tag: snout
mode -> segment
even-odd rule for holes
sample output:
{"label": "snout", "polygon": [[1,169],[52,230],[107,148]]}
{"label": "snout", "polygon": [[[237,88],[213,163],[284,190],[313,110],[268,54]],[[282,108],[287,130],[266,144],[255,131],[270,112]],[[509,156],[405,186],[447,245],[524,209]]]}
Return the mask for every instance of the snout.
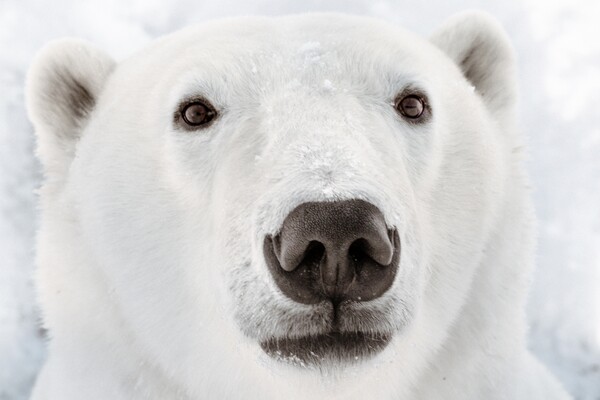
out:
{"label": "snout", "polygon": [[400,259],[400,242],[397,230],[388,228],[382,213],[374,204],[361,200],[353,199],[344,201],[324,202],[310,202],[299,205],[286,217],[278,234],[266,236],[264,240],[264,254],[267,265],[277,285],[284,295],[297,302],[308,304],[313,304],[330,299],[335,305],[347,299],[359,302],[376,299],[385,293],[393,283]]}

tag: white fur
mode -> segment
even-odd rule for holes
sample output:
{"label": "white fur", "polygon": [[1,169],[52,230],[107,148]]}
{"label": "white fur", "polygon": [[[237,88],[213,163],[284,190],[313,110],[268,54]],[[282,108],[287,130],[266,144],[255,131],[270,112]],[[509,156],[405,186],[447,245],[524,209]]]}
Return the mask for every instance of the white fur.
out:
{"label": "white fur", "polygon": [[[39,153],[47,174],[41,193],[42,226],[38,236],[38,291],[49,336],[49,358],[36,384],[33,399],[365,399],[568,399],[559,385],[526,350],[524,304],[532,261],[532,211],[520,157],[520,141],[513,125],[516,93],[513,55],[504,33],[488,16],[470,12],[454,17],[429,41],[378,20],[330,14],[214,21],[170,35],[118,65],[86,43],[67,41],[51,44],[35,62],[28,80],[29,110],[39,138]],[[401,265],[392,288],[381,298],[361,305],[366,308],[388,308],[380,327],[395,331],[392,343],[375,358],[352,365],[300,366],[272,359],[259,348],[259,340],[295,329],[307,334],[319,328],[305,322],[308,316],[331,311],[293,303],[278,291],[267,270],[262,253],[263,235],[277,232],[285,216],[303,201],[362,198],[380,207],[389,225],[398,228],[402,243]],[[174,128],[173,115],[182,99],[196,94],[209,99],[221,115],[209,128],[192,132]],[[433,112],[430,122],[411,126],[394,111],[393,100],[407,84],[426,90]],[[95,98],[91,110],[75,117],[64,100],[74,86],[55,77],[73,76]]]}

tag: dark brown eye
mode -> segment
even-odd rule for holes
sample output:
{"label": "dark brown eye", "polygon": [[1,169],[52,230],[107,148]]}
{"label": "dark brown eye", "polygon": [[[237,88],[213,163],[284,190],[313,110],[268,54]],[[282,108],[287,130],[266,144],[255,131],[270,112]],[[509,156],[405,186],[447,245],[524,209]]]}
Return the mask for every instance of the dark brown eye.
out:
{"label": "dark brown eye", "polygon": [[402,98],[397,100],[395,106],[398,112],[399,112],[405,117],[411,119],[416,119],[422,116],[425,111],[425,102],[420,96],[412,94],[414,95],[408,95]]}
{"label": "dark brown eye", "polygon": [[185,105],[181,112],[181,116],[184,122],[188,125],[194,127],[205,125],[212,121],[216,114],[212,106],[200,101],[196,101]]}

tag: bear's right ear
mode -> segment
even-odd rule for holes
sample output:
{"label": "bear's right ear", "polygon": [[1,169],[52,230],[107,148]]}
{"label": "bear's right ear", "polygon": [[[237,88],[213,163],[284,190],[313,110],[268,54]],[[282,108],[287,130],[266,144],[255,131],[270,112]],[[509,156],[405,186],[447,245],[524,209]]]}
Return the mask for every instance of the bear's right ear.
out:
{"label": "bear's right ear", "polygon": [[115,67],[115,62],[106,54],[94,48],[86,42],[74,39],[61,39],[49,43],[36,56],[27,76],[26,95],[28,113],[37,135],[37,151],[47,176],[59,177],[64,175],[74,155],[76,144],[88,120],[108,77]]}

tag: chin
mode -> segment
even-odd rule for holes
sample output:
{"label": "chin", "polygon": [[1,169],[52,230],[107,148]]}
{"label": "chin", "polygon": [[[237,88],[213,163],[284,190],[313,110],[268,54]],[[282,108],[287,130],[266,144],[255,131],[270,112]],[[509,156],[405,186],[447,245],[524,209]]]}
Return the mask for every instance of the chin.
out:
{"label": "chin", "polygon": [[359,364],[376,356],[386,348],[392,339],[392,335],[388,334],[357,332],[344,332],[332,331],[324,334],[294,338],[274,338],[261,342],[260,345],[264,352],[275,360],[294,365],[311,367],[336,366],[341,366]]}

